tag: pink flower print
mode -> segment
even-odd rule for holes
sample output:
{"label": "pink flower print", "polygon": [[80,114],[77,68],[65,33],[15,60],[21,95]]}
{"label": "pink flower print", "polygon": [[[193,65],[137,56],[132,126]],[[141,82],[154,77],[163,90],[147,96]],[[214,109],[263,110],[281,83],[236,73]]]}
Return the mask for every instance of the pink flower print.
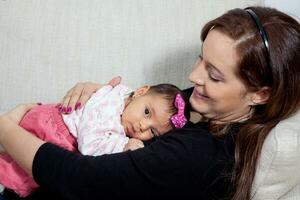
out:
{"label": "pink flower print", "polygon": [[93,113],[92,112],[88,114],[88,120],[91,121],[92,121],[94,117],[93,118]]}
{"label": "pink flower print", "polygon": [[117,103],[118,104],[116,100],[112,100],[110,103],[110,106],[115,107],[116,107]]}
{"label": "pink flower print", "polygon": [[98,108],[100,108],[100,109],[107,106],[108,105],[108,101],[105,101],[100,103]]}

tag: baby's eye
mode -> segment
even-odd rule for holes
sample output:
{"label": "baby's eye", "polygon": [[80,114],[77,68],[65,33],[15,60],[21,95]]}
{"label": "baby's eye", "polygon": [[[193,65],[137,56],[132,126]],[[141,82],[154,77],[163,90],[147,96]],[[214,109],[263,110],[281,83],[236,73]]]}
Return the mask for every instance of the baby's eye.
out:
{"label": "baby's eye", "polygon": [[147,108],[145,108],[144,113],[147,117],[148,116],[150,115],[150,110]]}

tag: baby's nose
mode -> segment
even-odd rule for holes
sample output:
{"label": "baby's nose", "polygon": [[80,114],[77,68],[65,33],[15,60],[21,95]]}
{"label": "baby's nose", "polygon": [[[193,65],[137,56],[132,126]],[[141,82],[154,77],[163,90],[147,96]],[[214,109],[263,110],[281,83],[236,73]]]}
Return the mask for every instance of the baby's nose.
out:
{"label": "baby's nose", "polygon": [[144,120],[143,119],[140,123],[140,128],[141,132],[144,132],[149,129],[150,125],[150,123],[148,121]]}

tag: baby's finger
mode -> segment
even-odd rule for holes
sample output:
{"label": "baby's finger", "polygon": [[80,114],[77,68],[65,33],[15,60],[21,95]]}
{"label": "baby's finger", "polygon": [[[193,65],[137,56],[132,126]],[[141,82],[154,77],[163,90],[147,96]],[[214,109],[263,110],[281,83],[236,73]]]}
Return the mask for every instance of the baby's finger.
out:
{"label": "baby's finger", "polygon": [[141,141],[137,143],[137,145],[139,148],[143,148],[144,146],[143,142]]}

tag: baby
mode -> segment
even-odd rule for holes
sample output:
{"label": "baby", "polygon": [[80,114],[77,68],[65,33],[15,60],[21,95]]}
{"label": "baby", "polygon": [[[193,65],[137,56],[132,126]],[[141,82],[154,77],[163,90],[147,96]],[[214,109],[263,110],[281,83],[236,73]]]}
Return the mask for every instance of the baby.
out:
{"label": "baby", "polygon": [[[109,85],[103,87],[94,94],[88,101],[85,106],[68,115],[61,114],[61,109],[54,105],[50,104],[37,106],[28,112],[21,121],[19,125],[45,141],[56,144],[68,150],[79,152],[84,155],[91,155],[95,156],[120,152],[127,150],[134,150],[143,146],[142,142],[164,134],[173,128],[180,128],[184,126],[189,118],[189,111],[186,107],[187,100],[179,88],[170,84],[161,84],[153,86],[145,86],[133,91],[126,86],[120,85],[113,87]],[[29,195],[38,186],[30,176],[23,170],[6,154],[0,154],[0,183],[9,189],[13,190],[22,197]]]}

